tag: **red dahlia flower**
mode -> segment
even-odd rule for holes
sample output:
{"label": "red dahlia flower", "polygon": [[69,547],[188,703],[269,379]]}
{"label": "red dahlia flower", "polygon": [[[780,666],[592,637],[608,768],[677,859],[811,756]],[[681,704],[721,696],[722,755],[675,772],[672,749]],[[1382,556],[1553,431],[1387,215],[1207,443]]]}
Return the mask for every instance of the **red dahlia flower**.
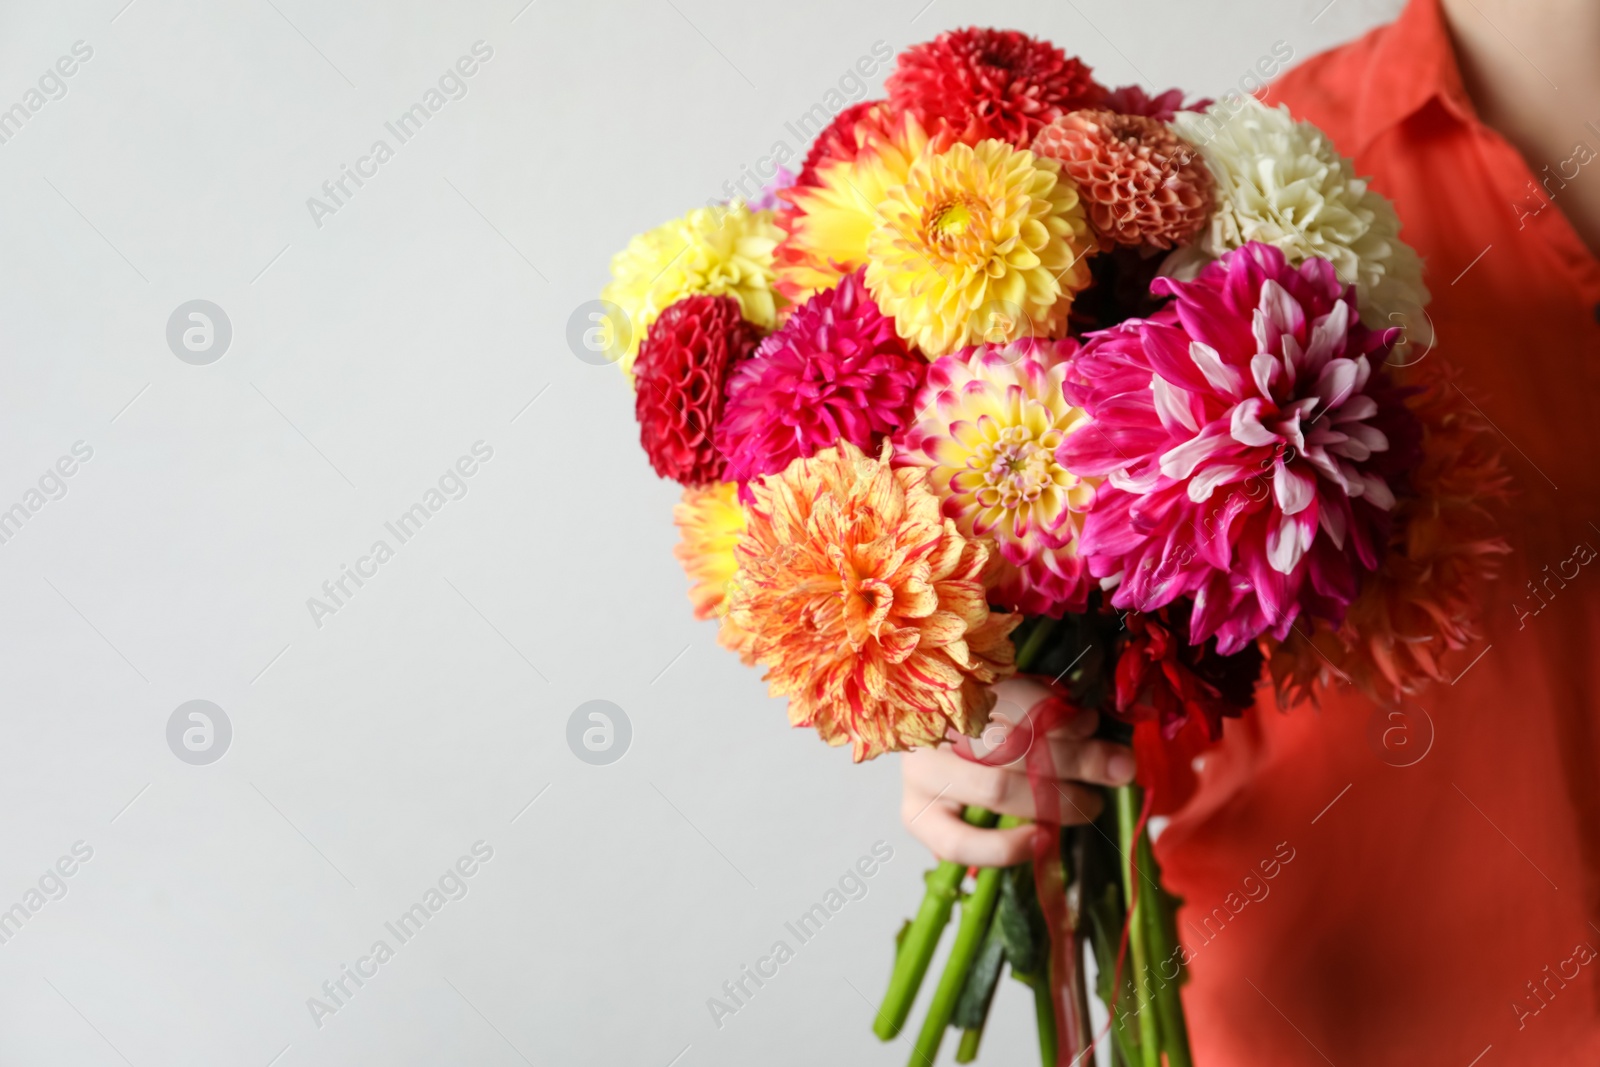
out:
{"label": "red dahlia flower", "polygon": [[932,134],[939,128],[949,129],[959,140],[973,145],[986,138],[999,138],[1018,148],[1027,148],[1040,129],[1067,111],[1096,105],[1106,90],[1091,77],[1090,68],[1053,45],[1016,31],[973,28],[948,32],[903,51],[885,84],[892,106],[915,113]]}
{"label": "red dahlia flower", "polygon": [[1196,719],[1212,742],[1220,738],[1223,717],[1238,717],[1254,700],[1254,687],[1263,661],[1258,644],[1247,645],[1242,652],[1228,657],[1218,654],[1214,640],[1196,646],[1188,641],[1190,609],[1183,601],[1155,613],[1128,612],[1123,620],[1130,635],[1117,661],[1115,672],[1115,696],[1118,715],[1131,722],[1153,722],[1168,741]]}
{"label": "red dahlia flower", "polygon": [[844,109],[818,135],[807,153],[794,185],[804,187],[818,184],[816,172],[819,167],[834,161],[853,161],[873,136],[886,139],[890,134],[895,112],[886,101],[865,100]]}
{"label": "red dahlia flower", "polygon": [[725,458],[714,445],[714,433],[724,407],[724,386],[735,365],[749,357],[761,340],[760,330],[742,317],[738,301],[730,297],[691,296],[669,305],[649,328],[634,366],[637,387],[636,416],[641,428],[641,443],[658,475],[691,487],[721,481]]}
{"label": "red dahlia flower", "polygon": [[1167,814],[1181,806],[1195,790],[1193,759],[1221,738],[1223,717],[1238,717],[1252,705],[1263,657],[1258,645],[1252,644],[1233,656],[1218,655],[1214,640],[1196,646],[1187,641],[1190,610],[1181,602],[1155,613],[1128,612],[1123,619],[1129,634],[1115,666],[1115,709],[1119,717],[1134,724],[1134,745],[1141,783],[1152,790],[1154,813]]}

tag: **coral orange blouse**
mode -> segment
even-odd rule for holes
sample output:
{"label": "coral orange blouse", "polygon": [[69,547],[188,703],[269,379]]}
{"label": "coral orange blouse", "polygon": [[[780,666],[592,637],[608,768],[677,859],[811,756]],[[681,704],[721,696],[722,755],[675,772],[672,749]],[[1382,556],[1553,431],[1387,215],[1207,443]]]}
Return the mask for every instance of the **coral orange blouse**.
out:
{"label": "coral orange blouse", "polygon": [[1268,706],[1229,728],[1202,768],[1198,796],[1177,814],[1156,845],[1171,888],[1188,901],[1178,916],[1193,978],[1185,993],[1198,1067],[1600,1064],[1600,482],[1600,265],[1560,212],[1562,181],[1600,181],[1600,168],[1573,176],[1574,161],[1595,158],[1600,140],[1600,102],[1573,100],[1573,159],[1529,162],[1474,116],[1436,0],[1414,0],[1398,21],[1290,71],[1267,97],[1323,128],[1398,209],[1405,237],[1427,260],[1431,324],[1407,324],[1411,357],[1446,361],[1459,370],[1458,383],[1499,431],[1516,494],[1504,529],[1514,550],[1488,602],[1482,655],[1394,715],[1346,692],[1282,714]]}

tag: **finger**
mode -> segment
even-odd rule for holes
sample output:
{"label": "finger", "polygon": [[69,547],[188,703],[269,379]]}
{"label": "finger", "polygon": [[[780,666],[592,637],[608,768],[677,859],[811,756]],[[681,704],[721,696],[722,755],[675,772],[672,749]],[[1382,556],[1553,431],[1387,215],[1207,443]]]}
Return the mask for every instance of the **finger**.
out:
{"label": "finger", "polygon": [[1099,718],[1098,713],[1089,709],[1080,709],[1051,731],[1049,736],[1075,740],[1082,740],[1091,737],[1097,729]]}
{"label": "finger", "polygon": [[1104,806],[1105,796],[1099,789],[1069,782],[1056,782],[1055,786],[1060,808],[1060,821],[1062,825],[1079,825],[1091,822],[1098,817]]}
{"label": "finger", "polygon": [[1034,801],[1026,774],[969,761],[945,750],[948,759],[923,759],[907,764],[907,784],[927,800],[936,800],[947,807],[973,805],[1003,814],[1032,818],[1035,814]]}
{"label": "finger", "polygon": [[[1024,765],[1020,762],[1006,767],[990,767],[964,759],[947,748],[920,751],[905,756],[904,781],[908,800],[914,798],[917,809],[935,802],[959,811],[962,806],[974,805],[1004,814],[1030,818],[1038,817],[1035,796]],[[1109,743],[1094,743],[1105,747],[1091,749],[1085,756],[1071,753],[1058,756],[1058,767],[1065,768],[1060,778],[1097,782],[1115,757],[1131,755],[1122,747]],[[1070,824],[1091,820],[1100,810],[1102,800],[1097,790],[1076,785],[1071,781],[1057,782],[1058,787],[1067,788],[1082,812],[1064,806],[1062,821]]]}
{"label": "finger", "polygon": [[1001,830],[977,828],[964,821],[954,808],[935,803],[919,813],[909,810],[910,798],[902,814],[908,830],[938,858],[969,866],[984,867],[1007,867],[1022,862],[1031,856],[1032,825]]}
{"label": "finger", "polygon": [[1136,763],[1130,747],[1113,742],[1101,740],[1076,740],[1052,734],[1049,738],[1049,748],[1058,777],[1062,779],[1114,786],[1124,785],[1133,780]]}

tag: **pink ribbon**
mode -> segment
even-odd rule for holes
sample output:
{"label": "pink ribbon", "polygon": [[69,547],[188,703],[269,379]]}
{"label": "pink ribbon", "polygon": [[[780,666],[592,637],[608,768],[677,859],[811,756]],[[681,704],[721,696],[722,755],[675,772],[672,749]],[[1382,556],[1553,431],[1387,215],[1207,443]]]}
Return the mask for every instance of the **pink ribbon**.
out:
{"label": "pink ribbon", "polygon": [[960,737],[954,748],[963,757],[987,766],[1007,766],[1023,758],[1036,810],[1031,839],[1036,894],[1046,922],[1050,941],[1051,1002],[1057,1030],[1058,1067],[1068,1067],[1076,1062],[1085,1044],[1076,1007],[1082,977],[1078,972],[1074,940],[1077,932],[1067,905],[1060,854],[1061,804],[1057,770],[1049,743],[1034,744],[1078,713],[1050,679],[1036,678],[1053,691],[1052,695],[1037,702],[1008,732],[1002,744],[981,755],[973,751],[970,738]]}

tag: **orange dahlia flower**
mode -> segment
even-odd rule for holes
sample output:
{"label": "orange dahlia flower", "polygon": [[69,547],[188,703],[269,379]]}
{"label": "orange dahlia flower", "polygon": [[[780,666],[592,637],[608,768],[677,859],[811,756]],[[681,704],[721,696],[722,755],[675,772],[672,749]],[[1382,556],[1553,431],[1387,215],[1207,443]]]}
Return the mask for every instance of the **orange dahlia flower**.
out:
{"label": "orange dahlia flower", "polygon": [[1451,681],[1467,664],[1462,653],[1481,637],[1477,625],[1484,586],[1498,574],[1500,558],[1511,550],[1499,533],[1493,509],[1509,498],[1509,479],[1490,427],[1446,376],[1436,374],[1425,390],[1409,402],[1423,427],[1422,461],[1411,474],[1411,493],[1399,497],[1393,516],[1394,535],[1379,570],[1368,577],[1337,630],[1321,622],[1309,635],[1297,631],[1270,653],[1269,667],[1284,706],[1312,696],[1314,686],[1348,681],[1380,703],[1392,703],[1434,681]]}
{"label": "orange dahlia flower", "polygon": [[747,510],[748,525],[735,550],[740,569],[731,587],[728,619],[749,635],[751,658],[765,666],[771,694],[788,698],[791,724],[812,727],[831,745],[852,744],[856,762],[890,751],[938,744],[950,729],[975,737],[985,725],[995,699],[988,686],[1014,673],[1014,649],[1008,636],[1021,617],[990,611],[985,596],[992,549],[987,541],[963,537],[952,520],[945,519],[921,469],[891,467],[889,446],[875,459],[846,441],[751,484],[756,501]]}

